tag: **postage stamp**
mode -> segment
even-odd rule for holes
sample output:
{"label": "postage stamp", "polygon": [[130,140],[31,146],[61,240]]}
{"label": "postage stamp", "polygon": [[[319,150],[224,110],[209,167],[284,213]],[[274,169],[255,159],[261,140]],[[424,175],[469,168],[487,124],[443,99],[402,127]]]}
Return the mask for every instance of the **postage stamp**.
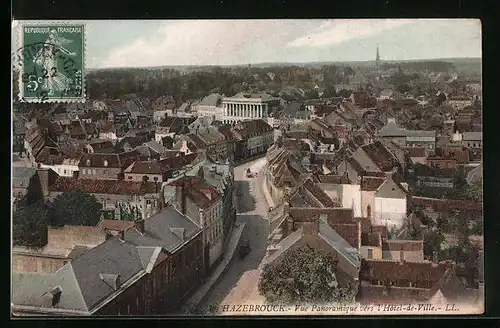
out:
{"label": "postage stamp", "polygon": [[23,102],[81,102],[85,100],[85,87],[83,75],[85,60],[85,26],[81,24],[63,24],[59,23],[46,25],[36,24],[24,25],[20,27],[19,40],[19,48],[16,55],[18,64],[20,68],[19,81],[19,99]]}

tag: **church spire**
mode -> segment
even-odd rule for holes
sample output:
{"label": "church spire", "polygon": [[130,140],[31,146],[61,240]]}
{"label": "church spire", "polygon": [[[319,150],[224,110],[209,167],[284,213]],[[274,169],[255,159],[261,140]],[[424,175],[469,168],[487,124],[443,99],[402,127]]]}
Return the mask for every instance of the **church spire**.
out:
{"label": "church spire", "polygon": [[380,60],[379,49],[379,47],[377,43],[376,54],[376,67],[378,68],[380,64]]}

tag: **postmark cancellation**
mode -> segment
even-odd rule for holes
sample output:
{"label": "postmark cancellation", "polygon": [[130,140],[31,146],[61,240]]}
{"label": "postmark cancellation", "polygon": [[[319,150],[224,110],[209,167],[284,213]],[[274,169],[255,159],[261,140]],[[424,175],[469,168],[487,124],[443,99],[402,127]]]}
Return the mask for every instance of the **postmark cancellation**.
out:
{"label": "postmark cancellation", "polygon": [[68,23],[46,24],[32,24],[28,23],[17,26],[18,40],[18,49],[15,55],[14,64],[19,68],[19,101],[24,102],[85,102],[85,81],[84,77],[85,59],[85,24]]}

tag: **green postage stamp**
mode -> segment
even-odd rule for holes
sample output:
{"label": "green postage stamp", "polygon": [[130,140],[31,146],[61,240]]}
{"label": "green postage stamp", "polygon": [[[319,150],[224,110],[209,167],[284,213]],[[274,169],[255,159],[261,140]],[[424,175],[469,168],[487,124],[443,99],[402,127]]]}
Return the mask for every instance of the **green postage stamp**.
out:
{"label": "green postage stamp", "polygon": [[44,24],[26,24],[19,27],[18,41],[19,47],[16,55],[18,64],[20,68],[19,81],[19,99],[24,102],[85,102],[85,82],[84,77],[85,51],[85,26],[81,24],[68,23]]}

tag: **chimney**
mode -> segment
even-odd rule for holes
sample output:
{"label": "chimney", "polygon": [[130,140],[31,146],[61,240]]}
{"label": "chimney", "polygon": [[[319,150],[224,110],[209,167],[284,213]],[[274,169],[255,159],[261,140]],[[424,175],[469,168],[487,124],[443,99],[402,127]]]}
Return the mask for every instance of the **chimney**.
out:
{"label": "chimney", "polygon": [[186,185],[185,180],[184,178],[182,182],[181,183],[180,190],[181,196],[180,194],[181,200],[181,212],[182,214],[186,214]]}
{"label": "chimney", "polygon": [[358,235],[358,250],[362,249],[361,248],[362,236],[361,224],[362,218],[359,218],[357,223]]}
{"label": "chimney", "polygon": [[201,167],[198,170],[198,177],[203,180],[204,180],[204,170],[203,166],[199,166]]}
{"label": "chimney", "polygon": [[119,275],[115,274],[106,274],[100,273],[99,275],[101,280],[109,286],[114,290],[116,291],[119,287],[120,283]]}
{"label": "chimney", "polygon": [[402,263],[405,262],[405,254],[404,249],[400,249],[400,260]]}
{"label": "chimney", "polygon": [[283,210],[283,211],[285,215],[289,213],[290,205],[288,201],[286,201],[285,203],[284,201]]}
{"label": "chimney", "polygon": [[170,228],[170,231],[179,238],[183,243],[185,240],[185,229],[183,228]]}
{"label": "chimney", "polygon": [[432,256],[432,260],[433,264],[438,264],[438,252],[434,251]]}
{"label": "chimney", "polygon": [[136,220],[134,221],[134,225],[135,229],[136,229],[142,234],[144,234],[145,224],[145,220],[143,219],[139,219],[141,220]]}
{"label": "chimney", "polygon": [[44,294],[43,298],[46,304],[52,307],[56,306],[59,302],[61,297],[62,292],[62,288],[59,286],[57,286],[53,288],[48,292]]}

